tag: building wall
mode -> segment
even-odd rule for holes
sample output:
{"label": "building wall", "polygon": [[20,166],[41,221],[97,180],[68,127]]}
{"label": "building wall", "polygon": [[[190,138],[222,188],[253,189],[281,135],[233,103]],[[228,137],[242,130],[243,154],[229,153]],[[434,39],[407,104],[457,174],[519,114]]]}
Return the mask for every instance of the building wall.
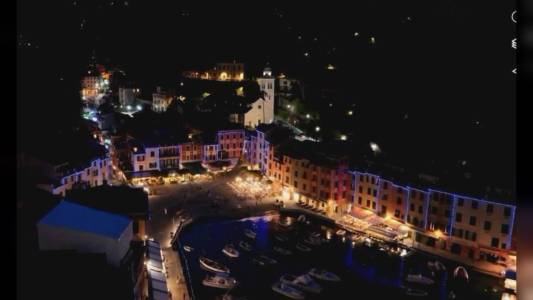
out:
{"label": "building wall", "polygon": [[136,90],[132,88],[126,88],[120,87],[119,90],[119,101],[120,105],[124,106],[124,107],[128,105],[133,105],[133,103],[135,99],[135,92]]}
{"label": "building wall", "polygon": [[179,148],[176,144],[175,146],[169,146],[159,147],[159,167],[161,170],[168,169],[175,169],[179,168],[179,162],[180,164],[179,155]]}
{"label": "building wall", "polygon": [[152,96],[152,110],[156,112],[165,112],[170,104],[172,100],[172,98],[164,94],[154,93]]}
{"label": "building wall", "polygon": [[455,217],[453,221],[453,225],[451,235],[456,238],[476,242],[482,247],[500,249],[510,249],[511,245],[511,239],[513,226],[512,221],[514,213],[515,207],[463,197],[457,197],[456,201]]}
{"label": "building wall", "polygon": [[214,79],[223,81],[228,80],[239,81],[244,79],[244,64],[240,63],[218,63],[215,68],[210,74],[210,79]]}
{"label": "building wall", "polygon": [[409,189],[396,185],[392,182],[387,180],[381,179],[380,182],[379,200],[380,206],[378,209],[379,214],[385,217],[394,219],[402,222],[406,220],[408,207],[408,203]]}
{"label": "building wall", "polygon": [[109,183],[114,177],[114,171],[112,167],[112,158],[106,158],[104,159],[96,159],[90,162],[89,166],[79,171],[68,174],[61,177],[59,185],[53,188],[52,193],[58,195],[65,195],[66,191],[71,189],[76,184],[86,184],[93,187],[102,185],[105,183]]}
{"label": "building wall", "polygon": [[244,70],[244,64],[240,63],[218,63],[215,67],[206,71],[199,71],[191,70],[183,72],[182,75],[185,77],[199,79],[207,80],[230,81],[240,81],[245,79]]}
{"label": "building wall", "polygon": [[[381,208],[379,205],[379,198],[378,194],[379,188],[379,176],[373,175],[368,173],[360,172],[355,171],[352,179],[354,182],[354,190],[352,191],[354,199],[353,207],[357,207],[369,210],[377,214]],[[388,199],[387,202],[388,205]]]}
{"label": "building wall", "polygon": [[212,162],[217,160],[218,158],[219,145],[218,144],[214,144],[210,145],[208,144],[203,146],[203,152],[202,161],[205,162]]}
{"label": "building wall", "polygon": [[44,224],[37,224],[39,248],[41,250],[64,250],[73,249],[83,253],[106,253],[108,263],[115,266],[119,266],[121,260],[128,251],[133,235],[132,224],[131,222],[122,234],[120,238],[116,240],[108,237],[91,233],[73,230],[68,228],[51,226]]}
{"label": "building wall", "polygon": [[143,153],[132,154],[132,163],[134,172],[143,171],[149,171],[160,170],[159,159],[159,147],[152,147],[148,148],[145,148],[145,152]]}
{"label": "building wall", "polygon": [[184,143],[179,145],[180,153],[180,162],[183,163],[193,162],[197,162],[202,160],[203,145],[194,142],[190,142],[188,143]]}
{"label": "building wall", "polygon": [[408,225],[411,225],[419,229],[425,229],[426,211],[427,210],[429,201],[428,196],[429,194],[424,191],[416,189],[410,189],[409,201],[408,206],[409,204],[409,209],[406,221]]}
{"label": "building wall", "polygon": [[100,81],[100,77],[98,76],[85,76],[82,78],[81,85],[82,83],[82,88],[91,89],[95,89],[97,88],[96,84],[98,83],[99,85]]}
{"label": "building wall", "polygon": [[244,145],[245,135],[244,130],[238,129],[240,130],[229,130],[219,131],[217,135],[217,139],[219,150],[219,158],[224,159],[239,159],[243,155],[244,149]]}
{"label": "building wall", "polygon": [[430,190],[429,199],[429,210],[427,216],[427,229],[434,230],[439,230],[446,234],[450,232],[451,219],[454,203],[453,195],[447,193],[436,191]]}

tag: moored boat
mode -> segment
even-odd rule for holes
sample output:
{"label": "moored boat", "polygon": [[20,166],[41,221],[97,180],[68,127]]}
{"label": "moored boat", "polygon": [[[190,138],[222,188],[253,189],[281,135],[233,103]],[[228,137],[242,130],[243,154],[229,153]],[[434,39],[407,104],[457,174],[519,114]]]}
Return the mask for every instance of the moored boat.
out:
{"label": "moored boat", "polygon": [[296,245],[296,249],[297,249],[304,252],[308,252],[312,250],[311,248],[299,242]]}
{"label": "moored boat", "polygon": [[316,231],[312,233],[309,235],[315,238],[319,238],[321,237],[321,233],[318,231]]}
{"label": "moored boat", "polygon": [[255,231],[249,229],[245,229],[244,232],[245,236],[249,237],[247,238],[255,239],[257,235]]}
{"label": "moored boat", "polygon": [[284,274],[280,279],[281,282],[292,285],[301,290],[314,293],[319,293],[322,291],[322,287],[307,274],[301,275],[302,276],[297,276],[290,274]]}
{"label": "moored boat", "polygon": [[407,288],[405,291],[405,294],[409,296],[419,297],[423,297],[428,295],[428,292],[427,292],[423,290],[415,289],[411,288]]}
{"label": "moored boat", "polygon": [[191,247],[187,245],[183,246],[183,249],[187,252],[192,252],[194,249]]}
{"label": "moored boat", "polygon": [[251,259],[252,263],[253,263],[260,266],[266,266],[267,264],[267,262],[257,257],[254,257]]}
{"label": "moored boat", "polygon": [[435,262],[430,261],[426,264],[428,264],[428,269],[429,269],[434,272],[441,272],[446,271],[446,268],[442,262],[438,261],[433,261]]}
{"label": "moored boat", "polygon": [[305,299],[305,294],[299,290],[289,285],[282,282],[277,282],[271,287],[274,291],[292,299],[296,299],[300,300]]}
{"label": "moored boat", "polygon": [[426,285],[430,285],[434,283],[434,280],[431,279],[420,274],[408,274],[407,278],[405,280],[408,282],[412,283],[416,283]]}
{"label": "moored boat", "polygon": [[464,267],[460,266],[458,266],[454,271],[454,279],[461,279],[466,281],[467,283],[469,279],[469,277],[468,273]]}
{"label": "moored boat", "polygon": [[269,264],[276,264],[277,262],[278,261],[274,259],[265,255],[259,255],[259,257],[258,258],[264,261]]}
{"label": "moored boat", "polygon": [[252,250],[252,246],[248,243],[244,241],[240,241],[239,243],[239,247],[244,250],[246,251],[250,251]]}
{"label": "moored boat", "polygon": [[274,238],[279,241],[281,242],[285,242],[289,240],[288,239],[286,236],[279,235],[275,235]]}
{"label": "moored boat", "polygon": [[336,231],[336,235],[343,236],[346,234],[346,230],[340,229]]}
{"label": "moored boat", "polygon": [[234,244],[227,244],[222,250],[223,253],[227,256],[232,258],[236,258],[239,257],[240,253],[239,252],[233,245]]}
{"label": "moored boat", "polygon": [[321,242],[320,238],[316,238],[312,236],[307,236],[303,241],[308,244],[317,246],[321,244]]}
{"label": "moored boat", "polygon": [[281,247],[277,247],[275,246],[274,245],[273,250],[276,252],[283,255],[290,255],[293,253],[289,250]]}
{"label": "moored boat", "polygon": [[333,273],[326,270],[316,269],[318,268],[314,268],[309,271],[309,275],[310,275],[318,279],[324,280],[327,281],[337,282],[341,281],[340,277]]}
{"label": "moored boat", "polygon": [[281,219],[281,217],[278,223],[280,226],[285,227],[289,227],[291,225],[291,221],[290,217],[285,218],[287,219]]}
{"label": "moored boat", "polygon": [[205,257],[200,257],[199,260],[201,267],[209,271],[215,272],[218,273],[230,273],[230,269],[225,266],[215,261]]}
{"label": "moored boat", "polygon": [[209,276],[209,275],[202,281],[203,285],[216,288],[225,289],[230,289],[234,287],[237,283],[237,282],[234,278],[226,276],[214,275],[216,276]]}

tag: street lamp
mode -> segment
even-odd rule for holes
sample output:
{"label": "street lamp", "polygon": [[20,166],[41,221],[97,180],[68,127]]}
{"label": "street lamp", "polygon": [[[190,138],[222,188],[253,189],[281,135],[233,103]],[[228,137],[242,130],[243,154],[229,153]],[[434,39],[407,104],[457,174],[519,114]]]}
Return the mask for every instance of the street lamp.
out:
{"label": "street lamp", "polygon": [[315,129],[316,132],[319,132],[320,131],[320,127],[318,126],[316,126]]}

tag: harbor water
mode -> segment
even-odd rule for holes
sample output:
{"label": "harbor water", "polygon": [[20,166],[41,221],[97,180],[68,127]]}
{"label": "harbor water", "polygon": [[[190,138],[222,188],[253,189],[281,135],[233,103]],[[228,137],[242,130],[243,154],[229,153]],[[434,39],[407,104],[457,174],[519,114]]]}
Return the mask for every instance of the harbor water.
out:
{"label": "harbor water", "polygon": [[[226,293],[232,295],[234,299],[290,299],[272,290],[272,286],[285,274],[301,275],[313,268],[324,269],[336,274],[341,278],[341,282],[327,282],[316,280],[323,288],[320,293],[305,292],[306,299],[353,299],[371,294],[373,299],[478,299],[499,300],[502,292],[501,280],[468,269],[469,282],[465,283],[454,279],[453,271],[458,264],[442,259],[438,260],[446,265],[446,272],[432,274],[427,265],[428,261],[436,260],[421,253],[414,252],[406,257],[390,253],[386,244],[373,240],[369,243],[363,238],[356,238],[349,233],[341,236],[336,234],[338,229],[319,220],[307,219],[311,222],[297,222],[297,216],[277,215],[235,220],[207,220],[194,223],[184,228],[174,246],[180,253],[191,298],[204,300],[219,299]],[[230,269],[230,276],[238,280],[238,285],[230,291],[204,286],[202,282],[210,272],[203,269],[199,263],[199,257],[206,257],[224,265]],[[406,274],[420,274],[435,281],[432,285],[405,282]],[[233,244],[240,253],[239,258],[229,258],[221,250],[228,244]],[[311,233],[320,234],[323,241],[320,245],[307,245],[304,241]],[[265,255],[276,260],[275,264],[259,265],[255,259],[259,255]],[[427,296],[410,296],[405,293],[408,288],[427,292]],[[274,246],[290,250],[292,255],[282,255],[272,250]],[[252,245],[252,250],[248,252],[238,246],[242,240]],[[308,252],[302,251],[296,248],[298,241],[312,249]],[[256,232],[256,238],[252,239],[243,233],[247,228]],[[286,237],[287,241],[278,241],[279,236]],[[192,247],[192,251],[185,251],[184,246]]]}

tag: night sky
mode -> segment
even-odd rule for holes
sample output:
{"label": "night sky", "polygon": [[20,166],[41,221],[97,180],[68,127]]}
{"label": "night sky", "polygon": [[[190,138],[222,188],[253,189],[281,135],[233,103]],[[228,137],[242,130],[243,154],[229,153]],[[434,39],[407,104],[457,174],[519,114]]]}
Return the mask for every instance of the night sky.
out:
{"label": "night sky", "polygon": [[[150,86],[159,84],[174,86],[181,71],[188,68],[207,67],[217,62],[236,60],[246,63],[248,75],[256,75],[268,61],[276,74],[282,72],[317,88],[334,88],[338,93],[336,101],[356,104],[353,130],[363,138],[378,141],[387,151],[410,153],[415,157],[421,153],[441,162],[467,160],[472,168],[482,171],[488,180],[512,187],[515,173],[515,79],[511,71],[514,65],[514,54],[509,42],[515,34],[509,15],[513,4],[508,1],[434,0],[385,1],[365,0],[331,7],[303,2],[298,5],[276,5],[266,2],[244,5],[207,4],[194,7],[178,1],[50,1],[22,0],[17,2],[18,10],[17,55],[17,101],[21,134],[28,140],[54,129],[69,125],[79,117],[79,81],[94,51],[98,62],[123,69],[130,80]],[[329,62],[338,68],[333,74],[324,69]],[[375,37],[377,43],[370,45],[370,37]]]}

